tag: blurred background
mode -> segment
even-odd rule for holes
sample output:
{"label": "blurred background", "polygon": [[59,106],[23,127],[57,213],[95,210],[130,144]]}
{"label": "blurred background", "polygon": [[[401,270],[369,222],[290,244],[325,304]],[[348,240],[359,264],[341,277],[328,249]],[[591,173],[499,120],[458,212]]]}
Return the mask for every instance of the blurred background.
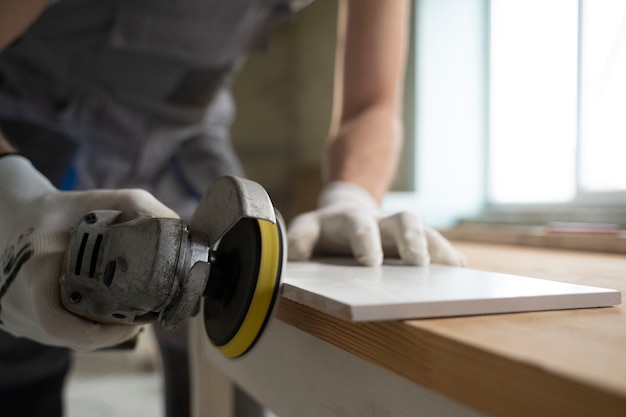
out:
{"label": "blurred background", "polygon": [[[621,161],[626,149],[626,30],[626,3],[620,0],[416,0],[412,12],[413,32],[405,94],[405,148],[393,191],[385,203],[387,211],[408,207],[419,213],[427,223],[445,229],[463,220],[474,219],[533,224],[551,221],[589,221],[625,224],[624,208],[626,201],[626,165]],[[265,54],[252,55],[233,89],[238,102],[238,117],[233,130],[234,140],[250,176],[265,185],[287,217],[311,207],[320,179],[319,156],[326,140],[331,113],[336,9],[336,1],[317,1],[292,20],[278,26]]]}
{"label": "blurred background", "polygon": [[[444,230],[449,236],[462,239],[548,245],[607,251],[626,251],[624,228],[626,221],[626,139],[626,2],[619,0],[415,0],[412,14],[413,32],[405,94],[405,149],[394,187],[384,203],[384,211],[410,210],[420,214],[426,223]],[[289,219],[297,213],[313,208],[321,181],[320,156],[326,142],[331,113],[336,27],[337,1],[320,0],[277,28],[264,53],[252,54],[233,87],[239,113],[232,131],[234,143],[250,176],[268,190],[279,210]],[[68,392],[68,416],[161,415],[159,364],[149,340],[139,351],[120,354],[102,353],[78,356]]]}

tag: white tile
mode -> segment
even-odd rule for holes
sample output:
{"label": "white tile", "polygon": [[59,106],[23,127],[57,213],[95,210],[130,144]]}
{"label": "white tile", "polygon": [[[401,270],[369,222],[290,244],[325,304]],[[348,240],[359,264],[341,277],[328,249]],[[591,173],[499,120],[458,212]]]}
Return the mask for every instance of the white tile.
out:
{"label": "white tile", "polygon": [[621,292],[612,290],[513,275],[438,265],[419,267],[396,264],[386,264],[380,267],[358,267],[350,260],[331,259],[312,262],[297,262],[288,264],[283,279],[282,293],[284,297],[348,321],[370,321],[455,316],[608,306],[620,304]]}

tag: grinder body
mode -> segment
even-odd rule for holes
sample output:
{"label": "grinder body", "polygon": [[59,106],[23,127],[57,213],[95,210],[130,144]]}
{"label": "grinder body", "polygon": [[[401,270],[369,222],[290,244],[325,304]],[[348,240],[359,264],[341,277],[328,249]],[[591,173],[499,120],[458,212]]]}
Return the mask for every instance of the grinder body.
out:
{"label": "grinder body", "polygon": [[278,294],[284,261],[283,226],[265,190],[255,182],[235,177],[222,177],[212,184],[203,197],[189,225],[178,219],[156,218],[139,213],[104,210],[88,213],[71,232],[64,272],[60,284],[62,304],[70,311],[91,320],[108,323],[137,324],[157,322],[166,329],[174,330],[197,312],[202,311],[208,338],[227,357],[238,357],[247,352],[259,338],[270,316]]}

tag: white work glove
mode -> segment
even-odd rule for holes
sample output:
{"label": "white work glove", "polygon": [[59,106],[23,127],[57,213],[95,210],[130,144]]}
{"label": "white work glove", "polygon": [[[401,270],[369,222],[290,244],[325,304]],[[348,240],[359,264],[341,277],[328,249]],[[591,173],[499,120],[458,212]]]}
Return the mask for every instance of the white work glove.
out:
{"label": "white work glove", "polygon": [[403,212],[386,217],[380,216],[377,202],[367,191],[355,184],[346,182],[334,182],[326,185],[320,193],[317,210],[299,215],[292,222],[288,231],[288,258],[292,261],[308,260],[313,254],[330,255],[354,255],[360,264],[374,266],[382,264],[384,257],[393,258],[401,258],[406,265],[426,265],[432,262],[463,267],[466,263],[464,256],[458,251],[437,231],[423,225],[419,217],[409,212]]}
{"label": "white work glove", "polygon": [[81,351],[87,351],[119,344],[133,337],[141,329],[136,326],[95,323],[67,311],[61,304],[59,284],[71,228],[77,225],[82,217],[90,211],[99,209],[130,210],[142,212],[161,217],[178,217],[174,212],[160,203],[148,192],[140,190],[69,192],[60,192],[22,156],[13,155],[0,158],[0,327],[15,336],[28,338],[46,345],[62,346]]}

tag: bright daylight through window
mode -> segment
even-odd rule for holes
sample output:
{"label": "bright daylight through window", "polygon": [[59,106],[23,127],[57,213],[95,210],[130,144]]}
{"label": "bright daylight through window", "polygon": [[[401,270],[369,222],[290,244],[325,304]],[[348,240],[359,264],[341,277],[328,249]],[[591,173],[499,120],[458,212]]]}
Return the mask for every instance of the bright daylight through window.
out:
{"label": "bright daylight through window", "polygon": [[626,0],[525,0],[492,0],[490,10],[489,57],[489,198],[492,203],[561,203],[578,201],[582,197],[593,198],[597,193],[623,195],[626,188]]}

